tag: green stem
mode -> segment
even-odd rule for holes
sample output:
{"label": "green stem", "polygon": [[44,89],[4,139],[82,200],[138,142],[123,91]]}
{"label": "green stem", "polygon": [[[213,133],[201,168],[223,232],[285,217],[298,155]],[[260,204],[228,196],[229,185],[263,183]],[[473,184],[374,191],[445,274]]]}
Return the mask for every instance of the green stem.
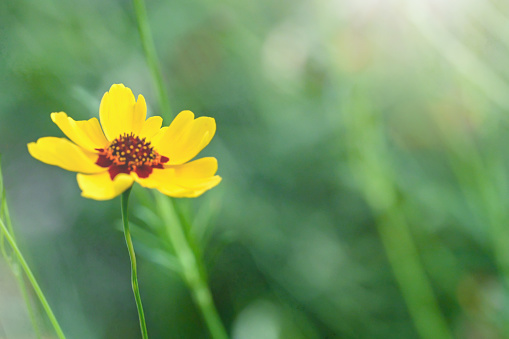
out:
{"label": "green stem", "polygon": [[24,278],[19,269],[19,265],[16,261],[13,266],[12,269],[16,278],[19,287],[26,306],[31,323],[35,333],[36,338],[41,338],[39,327],[37,323],[37,319],[29,296],[26,287]]}
{"label": "green stem", "polygon": [[148,333],[146,327],[145,318],[141,299],[139,291],[137,276],[137,270],[136,259],[133,244],[131,238],[129,227],[128,214],[128,203],[129,197],[132,187],[131,187],[122,194],[121,203],[121,208],[124,231],[125,237],[131,263],[131,277],[132,287],[135,298],[138,311],[140,326],[143,339],[148,339]]}
{"label": "green stem", "polygon": [[353,113],[345,116],[345,123],[348,133],[345,134],[349,143],[349,149],[348,158],[352,171],[367,202],[376,215],[376,226],[396,280],[408,308],[410,316],[420,337],[424,339],[448,339],[453,337],[443,315],[421,259],[404,208],[399,201],[399,193],[390,161],[390,155],[385,143],[386,141],[383,126],[378,120],[371,107],[365,105],[370,101],[362,100],[353,95],[351,105],[345,106],[345,111]]}
{"label": "green stem", "polygon": [[[501,168],[502,164],[495,163],[490,166],[486,163],[488,156],[483,156],[474,143],[469,139],[463,146],[463,150],[457,149],[448,138],[445,141],[451,149],[448,153],[450,165],[463,191],[463,195],[470,206],[478,215],[484,215],[489,228],[495,260],[503,280],[505,288],[509,290],[509,248],[507,244],[509,240],[509,231],[506,226],[507,214],[505,210],[503,188],[506,187],[505,182],[505,173],[501,173],[490,171],[490,168]],[[499,161],[497,160],[488,159],[488,161]],[[449,136],[444,130],[444,135]]]}
{"label": "green stem", "polygon": [[[178,215],[173,200],[160,194],[156,194],[156,200],[159,212],[165,222],[169,240],[171,241],[181,266],[184,279],[191,291],[195,302],[200,309],[212,338],[217,339],[227,339],[228,337],[217,311],[213,302],[212,295],[208,286],[206,277],[200,269],[202,265],[200,261],[200,257],[196,256],[187,238],[182,226],[183,224]],[[170,204],[169,200],[173,201]]]}
{"label": "green stem", "polygon": [[23,256],[18,247],[14,239],[10,233],[6,226],[2,220],[0,220],[0,228],[16,256],[27,277],[32,285],[34,290],[47,314],[50,321],[54,328],[58,338],[65,339],[65,336],[58,323],[45,297],[36,280]]}
{"label": "green stem", "polygon": [[397,206],[391,206],[378,218],[377,223],[378,231],[396,279],[418,332],[422,338],[429,339],[436,339],[441,338],[446,339],[452,337],[447,324],[441,313],[440,309],[432,288],[420,259],[417,248],[410,231],[408,223],[406,219]]}
{"label": "green stem", "polygon": [[142,45],[146,58],[147,63],[152,75],[154,82],[154,84],[158,92],[158,97],[161,110],[161,116],[168,121],[172,119],[172,114],[169,100],[162,76],[161,68],[159,63],[150,28],[145,4],[143,0],[133,0],[138,29]]}
{"label": "green stem", "polygon": [[[31,323],[35,333],[36,338],[41,338],[39,327],[37,323],[37,319],[26,287],[25,281],[19,267],[19,263],[14,259],[8,260],[11,268],[15,276],[26,306]],[[7,228],[11,235],[14,241],[16,241],[15,236],[13,229],[9,211],[6,198],[6,194],[5,189],[3,183],[3,176],[1,172],[1,165],[0,168],[0,185],[2,193],[2,198],[0,210],[0,218],[5,221]],[[6,259],[10,259],[10,258],[5,251],[3,244],[3,233],[0,232],[2,235],[2,237],[0,246],[4,255]]]}
{"label": "green stem", "polygon": [[[160,212],[167,224],[168,235],[174,247],[183,270],[183,275],[185,280],[192,292],[195,301],[201,311],[211,335],[215,339],[226,339],[228,337],[214,305],[212,297],[205,277],[203,273],[200,269],[201,266],[200,257],[195,255],[187,239],[182,227],[182,223],[176,215],[174,207],[170,205],[164,196],[156,194],[157,201],[160,208]],[[163,117],[170,118],[171,116],[170,104],[166,92],[161,70],[149,25],[144,0],[133,0],[137,21],[138,29],[148,65],[151,71],[158,94],[160,106],[163,113]]]}

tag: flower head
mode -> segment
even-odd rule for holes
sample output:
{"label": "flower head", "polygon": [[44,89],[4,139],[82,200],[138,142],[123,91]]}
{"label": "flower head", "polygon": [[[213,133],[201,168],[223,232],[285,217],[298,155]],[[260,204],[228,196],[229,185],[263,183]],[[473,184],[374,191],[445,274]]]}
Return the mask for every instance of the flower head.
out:
{"label": "flower head", "polygon": [[130,89],[121,84],[114,84],[103,96],[100,106],[100,122],[95,118],[85,121],[75,121],[64,112],[52,113],[50,117],[68,138],[44,137],[33,143],[28,144],[29,153],[35,158],[45,163],[78,173],[76,179],[84,197],[100,200],[112,199],[126,190],[135,182],[147,188],[155,188],[164,194],[175,197],[196,197],[217,185],[222,179],[215,174],[217,170],[217,160],[211,156],[191,161],[211,140],[216,130],[215,119],[207,117],[195,118],[191,111],[182,111],[168,127],[162,127],[162,118],[157,116],[146,119],[147,108],[144,97],[139,95],[137,101]]}

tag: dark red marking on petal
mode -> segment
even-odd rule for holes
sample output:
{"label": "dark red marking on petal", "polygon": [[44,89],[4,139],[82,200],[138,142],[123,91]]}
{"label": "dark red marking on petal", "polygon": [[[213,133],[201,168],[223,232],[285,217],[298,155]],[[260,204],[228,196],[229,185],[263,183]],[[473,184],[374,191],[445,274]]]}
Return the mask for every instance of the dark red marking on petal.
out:
{"label": "dark red marking on petal", "polygon": [[111,179],[114,180],[114,179],[118,174],[122,173],[129,174],[130,172],[130,170],[127,165],[118,166],[112,165],[108,170]]}
{"label": "dark red marking on petal", "polygon": [[128,134],[124,133],[110,143],[107,148],[96,149],[98,156],[96,163],[99,166],[107,168],[112,180],[120,173],[130,174],[133,170],[140,178],[147,178],[153,172],[153,168],[164,169],[163,164],[168,162],[170,158],[158,154],[151,145],[145,138],[141,139],[133,134]]}
{"label": "dark red marking on petal", "polygon": [[101,167],[108,167],[112,165],[113,164],[113,160],[109,158],[106,154],[100,154],[95,164],[96,164]]}
{"label": "dark red marking on petal", "polygon": [[152,167],[144,165],[145,166],[137,167],[135,171],[139,178],[147,178],[152,173],[153,169]]}

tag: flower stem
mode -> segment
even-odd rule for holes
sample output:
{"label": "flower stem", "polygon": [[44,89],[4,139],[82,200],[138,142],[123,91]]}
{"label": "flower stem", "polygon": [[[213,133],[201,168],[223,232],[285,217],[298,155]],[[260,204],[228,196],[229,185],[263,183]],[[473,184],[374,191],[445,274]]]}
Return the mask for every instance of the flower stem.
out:
{"label": "flower stem", "polygon": [[[185,280],[192,292],[195,301],[201,311],[211,335],[215,339],[227,339],[228,337],[214,305],[212,297],[205,277],[200,267],[203,267],[200,256],[195,255],[182,228],[183,224],[175,211],[175,206],[169,203],[167,199],[160,194],[155,194],[161,215],[167,224],[168,236],[174,247],[183,270],[183,275]],[[133,0],[137,21],[138,29],[148,65],[151,71],[156,88],[158,92],[159,102],[163,117],[168,119],[172,116],[165,86],[163,81],[162,74],[149,25],[144,0]]]}
{"label": "flower stem", "polygon": [[11,235],[4,222],[0,218],[0,228],[16,256],[28,279],[33,286],[34,290],[47,314],[50,321],[54,328],[58,338],[65,339],[65,336],[59,325],[57,320],[52,311],[45,297],[29,267],[17,245],[12,235]]}
{"label": "flower stem", "polygon": [[148,333],[146,327],[145,318],[143,308],[139,291],[137,276],[137,270],[136,259],[133,244],[131,238],[129,227],[128,214],[128,203],[129,197],[132,187],[131,187],[122,194],[121,203],[121,208],[124,231],[125,237],[131,263],[131,277],[132,287],[135,298],[138,311],[140,326],[143,339],[148,339]]}
{"label": "flower stem", "polygon": [[137,24],[141,42],[146,58],[147,63],[150,70],[154,81],[154,84],[158,92],[158,97],[161,110],[161,116],[167,121],[171,120],[172,116],[170,104],[162,76],[160,64],[158,60],[157,55],[149,25],[146,8],[144,0],[133,0]]}
{"label": "flower stem", "polygon": [[156,201],[159,212],[165,222],[169,240],[171,241],[182,268],[183,277],[188,286],[191,290],[195,302],[199,308],[205,320],[208,329],[213,339],[227,339],[228,337],[217,311],[213,302],[212,295],[208,286],[206,277],[200,267],[203,267],[200,257],[195,254],[183,229],[183,223],[179,216],[173,199],[165,197],[161,194],[156,194]]}

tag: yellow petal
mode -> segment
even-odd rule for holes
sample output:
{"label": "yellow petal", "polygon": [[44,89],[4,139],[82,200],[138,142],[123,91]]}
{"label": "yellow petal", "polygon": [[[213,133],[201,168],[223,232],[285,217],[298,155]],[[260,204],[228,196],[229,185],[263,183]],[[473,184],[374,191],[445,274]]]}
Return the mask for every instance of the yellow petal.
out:
{"label": "yellow petal", "polygon": [[164,135],[168,128],[167,125],[166,127],[162,127],[150,140],[153,146],[159,143],[161,139]]}
{"label": "yellow petal", "polygon": [[135,98],[131,90],[122,84],[113,84],[109,91],[105,93],[101,101],[100,108],[100,121],[107,139],[111,141],[125,133],[130,133],[139,134],[146,118],[146,105],[144,97],[141,95],[138,96],[138,102],[135,101]]}
{"label": "yellow petal", "polygon": [[221,181],[221,177],[215,175],[217,168],[217,160],[211,157],[199,159],[182,165],[173,166],[163,169],[154,169],[148,178],[142,179],[138,178],[135,173],[132,173],[136,181],[142,186],[150,188],[155,188],[164,194],[174,197],[196,197],[202,194],[206,191],[216,186]]}
{"label": "yellow petal", "polygon": [[193,158],[208,144],[215,134],[216,128],[215,120],[213,118],[205,117],[194,119],[194,114],[189,111],[183,111],[178,115],[163,134],[153,142],[156,151],[170,159],[168,164],[173,165],[183,164]]}
{"label": "yellow petal", "polygon": [[58,166],[66,170],[84,173],[98,173],[104,171],[105,169],[94,164],[99,155],[86,151],[68,140],[64,138],[49,137],[45,137],[40,139],[35,143],[28,143],[28,152],[36,159],[48,164]]}
{"label": "yellow petal", "polygon": [[150,139],[160,131],[162,124],[163,121],[161,117],[157,116],[155,116],[147,119],[143,124],[139,137],[142,138],[146,138],[150,140]]}
{"label": "yellow petal", "polygon": [[121,194],[132,185],[133,181],[132,177],[127,174],[118,174],[112,181],[108,172],[104,172],[104,173],[88,175],[78,174],[77,177],[78,184],[82,192],[83,197],[99,200],[109,200]]}
{"label": "yellow petal", "polygon": [[144,96],[140,94],[141,95],[138,95],[137,101],[134,108],[134,114],[132,124],[132,132],[137,135],[139,135],[146,120],[147,111],[147,107],[146,102]]}
{"label": "yellow petal", "polygon": [[60,128],[65,135],[75,143],[85,149],[93,152],[95,149],[107,147],[109,143],[101,129],[100,125],[97,119],[93,118],[87,121],[76,121],[69,117],[63,111],[58,113],[52,113],[51,118],[56,125]]}

